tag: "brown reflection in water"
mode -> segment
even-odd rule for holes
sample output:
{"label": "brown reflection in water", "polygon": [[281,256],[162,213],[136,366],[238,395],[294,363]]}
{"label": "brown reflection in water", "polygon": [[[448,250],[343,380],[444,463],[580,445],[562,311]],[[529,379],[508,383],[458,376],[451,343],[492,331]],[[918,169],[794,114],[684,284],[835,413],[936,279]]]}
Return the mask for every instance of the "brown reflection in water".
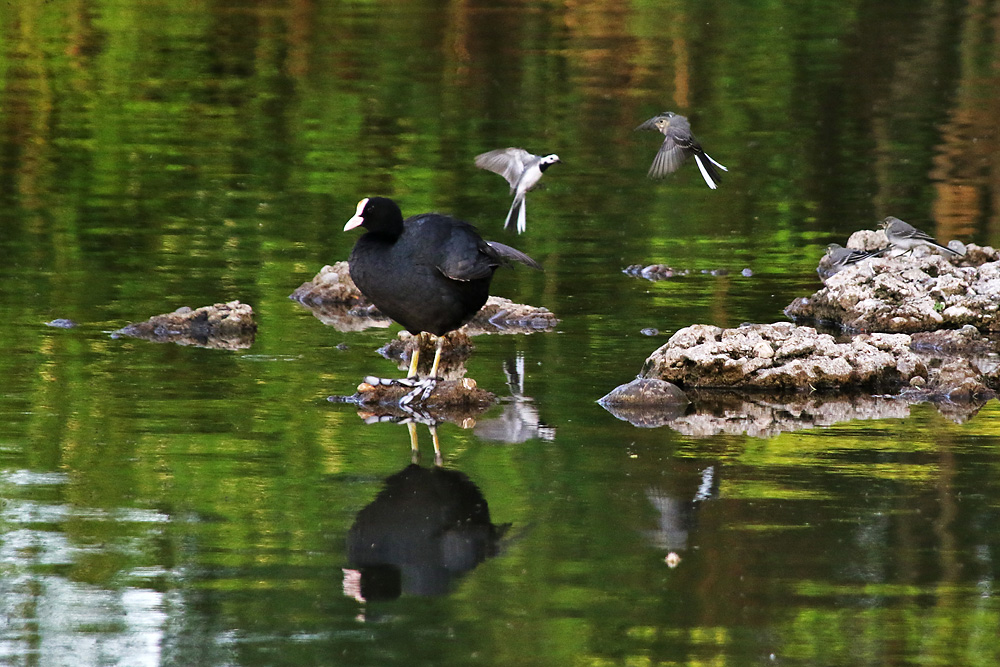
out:
{"label": "brown reflection in water", "polygon": [[[38,10],[32,2],[15,6],[18,13],[14,24],[18,28],[7,33],[12,37],[12,45],[7,48],[12,64],[6,75],[0,95],[4,101],[3,124],[0,128],[0,144],[16,147],[17,155],[13,189],[21,196],[23,207],[32,211],[45,207],[44,194],[49,187],[52,164],[50,137],[52,127],[55,94],[40,35]],[[74,48],[71,43],[66,49],[68,54],[73,55]]]}
{"label": "brown reflection in water", "polygon": [[[899,213],[899,203],[912,203],[913,208],[920,209],[924,199],[936,226],[927,225],[927,232],[946,241],[955,238],[968,242],[974,234],[985,232],[985,243],[996,244],[1000,231],[1000,218],[995,203],[1000,195],[997,125],[1000,120],[1000,104],[994,92],[1000,87],[997,31],[983,28],[998,25],[996,1],[966,5],[960,24],[952,26],[953,15],[948,11],[919,12],[906,36],[890,35],[883,50],[889,57],[878,61],[882,70],[862,78],[862,85],[872,85],[874,115],[872,132],[876,143],[876,171],[880,189],[876,197],[877,217]],[[922,154],[920,135],[937,142],[930,157]],[[923,164],[930,159],[926,173],[911,168]],[[863,83],[868,79],[883,79],[885,83],[873,84]],[[929,191],[924,184],[925,176],[933,182]]]}
{"label": "brown reflection in water", "polygon": [[[997,128],[1000,123],[1000,99],[994,94],[1000,87],[1000,42],[996,41],[996,29],[1000,27],[1000,16],[995,3],[973,3],[968,8],[961,33],[960,54],[960,72],[954,106],[941,130],[941,137],[929,176],[934,182],[935,195],[933,214],[938,223],[941,234],[947,238],[960,237],[974,233],[979,222],[986,218],[988,243],[995,244],[1000,233],[1000,214],[995,204],[1000,198],[1000,145]],[[992,58],[976,58],[981,53],[992,53]],[[983,29],[990,21],[992,15],[993,31]]]}

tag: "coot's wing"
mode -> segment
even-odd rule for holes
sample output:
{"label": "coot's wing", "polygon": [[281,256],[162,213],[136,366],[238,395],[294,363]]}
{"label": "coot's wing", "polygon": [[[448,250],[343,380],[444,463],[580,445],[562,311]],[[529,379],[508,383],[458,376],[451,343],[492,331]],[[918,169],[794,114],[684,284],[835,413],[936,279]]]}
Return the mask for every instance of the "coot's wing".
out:
{"label": "coot's wing", "polygon": [[428,263],[436,267],[444,276],[456,281],[469,281],[490,277],[499,262],[482,250],[486,244],[472,225],[463,221],[443,216],[415,221],[425,229],[421,234],[420,250]]}
{"label": "coot's wing", "polygon": [[526,164],[536,156],[521,148],[510,147],[491,151],[478,155],[475,159],[476,166],[498,174],[504,177],[512,187],[516,185],[519,178],[524,171]]}
{"label": "coot's wing", "polygon": [[441,215],[420,215],[406,221],[407,231],[396,245],[401,246],[419,263],[433,266],[445,276],[453,280],[466,281],[489,278],[498,266],[514,261],[539,269],[540,265],[524,253],[503,244],[482,239],[475,227],[463,221]]}
{"label": "coot's wing", "polygon": [[467,281],[490,277],[498,266],[516,262],[541,270],[541,265],[524,253],[502,243],[478,239],[474,251],[463,241],[468,239],[458,239],[453,236],[447,246],[451,250],[442,254],[436,266],[446,276],[454,280]]}

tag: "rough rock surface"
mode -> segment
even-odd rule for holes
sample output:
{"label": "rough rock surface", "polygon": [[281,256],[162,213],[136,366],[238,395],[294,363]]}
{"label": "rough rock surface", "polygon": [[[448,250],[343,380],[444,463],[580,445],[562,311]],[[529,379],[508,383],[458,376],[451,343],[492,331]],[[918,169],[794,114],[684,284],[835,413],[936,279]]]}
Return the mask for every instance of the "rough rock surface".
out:
{"label": "rough rock surface", "polygon": [[672,383],[654,378],[637,378],[631,382],[620,386],[597,401],[602,405],[629,406],[654,406],[677,405],[685,406],[691,402],[686,394],[678,387]]}
{"label": "rough rock surface", "polygon": [[[892,256],[869,258],[835,273],[830,271],[824,288],[809,298],[798,299],[785,310],[789,317],[836,325],[857,335],[838,339],[807,326],[784,323],[744,325],[733,330],[699,324],[679,330],[646,360],[638,381],[621,386],[599,401],[614,416],[644,427],[663,425],[696,437],[732,432],[766,438],[784,431],[828,425],[845,420],[906,417],[911,403],[931,402],[944,414],[958,422],[970,418],[1000,388],[1000,346],[980,333],[1000,330],[1000,254],[995,249],[951,242],[949,247],[963,255],[951,258],[921,246],[906,254],[890,251]],[[647,401],[658,385],[642,384],[653,380],[681,388],[692,403]],[[884,232],[864,231],[853,234],[847,247],[863,250],[883,249],[887,244]],[[651,279],[672,274],[668,266],[633,267],[625,272]]]}
{"label": "rough rock surface", "polygon": [[656,427],[682,416],[687,410],[690,400],[682,389],[671,383],[654,378],[637,378],[632,381],[616,388],[597,401],[599,404],[618,418],[641,427]]}
{"label": "rough rock surface", "polygon": [[[324,266],[312,280],[302,284],[289,297],[312,311],[317,318],[341,331],[355,331],[374,326],[388,327],[392,322],[379,312],[360,292],[350,278],[348,262],[342,261],[332,265]],[[558,318],[546,308],[518,304],[501,297],[492,296],[472,320],[459,330],[467,336],[494,333],[528,333],[553,329],[558,323]]]}
{"label": "rough rock surface", "polygon": [[508,299],[496,296],[491,296],[472,320],[459,330],[470,336],[493,333],[529,333],[554,329],[560,321],[552,312],[545,308],[515,303]]}
{"label": "rough rock surface", "polygon": [[626,267],[623,271],[626,275],[643,278],[650,281],[664,280],[679,276],[686,276],[690,274],[690,271],[686,269],[675,269],[667,265],[661,264],[653,264],[645,266],[638,264],[634,264]]}
{"label": "rough rock surface", "polygon": [[907,388],[897,395],[868,395],[851,392],[837,394],[821,393],[783,393],[779,394],[733,390],[690,389],[686,392],[691,404],[651,404],[637,405],[600,403],[610,413],[617,418],[643,428],[666,426],[686,436],[700,438],[721,435],[746,435],[759,438],[770,438],[786,432],[831,426],[841,422],[863,420],[902,419],[910,416],[911,404],[932,401],[941,414],[957,423],[963,423],[975,416],[986,400],[986,396],[967,401],[937,400],[921,388]]}
{"label": "rough rock surface", "polygon": [[[489,407],[498,400],[495,395],[478,387],[474,380],[467,378],[459,381],[438,381],[430,393],[420,404],[421,408],[454,407]],[[371,405],[398,404],[400,399],[410,392],[412,388],[398,384],[374,383],[365,381],[359,384],[353,400],[360,405]]]}
{"label": "rough rock surface", "polygon": [[367,303],[351,279],[349,272],[349,266],[347,261],[342,261],[322,267],[312,280],[304,283],[288,297],[305,305],[331,303],[353,306]]}
{"label": "rough rock surface", "polygon": [[170,342],[178,344],[220,349],[242,349],[250,347],[255,339],[256,327],[251,306],[236,301],[193,309],[184,306],[171,313],[153,316],[144,322],[132,323],[114,332],[111,337],[125,336],[160,342]]}
{"label": "rough rock surface", "polygon": [[[732,330],[708,325],[694,325],[680,330],[646,360],[640,376],[668,381],[686,389],[694,387],[777,391],[840,391],[897,392],[906,387],[918,389],[929,397],[941,396],[956,400],[991,397],[1000,380],[997,368],[997,355],[993,353],[976,360],[961,356],[941,359],[913,349],[911,336],[904,334],[873,333],[856,335],[847,342],[838,343],[831,335],[817,332],[814,328],[785,323],[745,325]],[[971,328],[950,334],[956,345],[968,345],[971,338],[980,338]]]}
{"label": "rough rock surface", "polygon": [[[852,331],[907,333],[973,325],[984,331],[1000,331],[1000,254],[996,249],[969,244],[963,257],[949,258],[920,247],[909,254],[893,257],[872,258],[844,269],[827,279],[825,287],[809,297],[795,299],[785,310],[786,315],[795,320],[808,320],[837,325]],[[848,243],[849,247],[867,248],[878,243],[877,232],[867,232],[861,238],[857,232]]]}
{"label": "rough rock surface", "polygon": [[338,403],[351,403],[358,406],[360,416],[368,422],[385,421],[416,421],[430,424],[445,421],[458,424],[464,428],[473,428],[478,416],[497,403],[497,397],[493,393],[479,388],[474,380],[468,378],[454,381],[438,381],[426,397],[421,397],[407,405],[401,405],[400,400],[412,391],[411,387],[385,380],[367,378],[358,385],[356,393],[350,396],[331,396],[327,400]]}

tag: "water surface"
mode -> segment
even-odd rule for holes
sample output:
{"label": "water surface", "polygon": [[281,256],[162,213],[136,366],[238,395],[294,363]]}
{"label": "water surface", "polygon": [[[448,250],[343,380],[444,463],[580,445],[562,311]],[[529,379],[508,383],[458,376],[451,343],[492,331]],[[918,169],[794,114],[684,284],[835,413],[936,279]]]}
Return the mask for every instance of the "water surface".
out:
{"label": "water surface", "polygon": [[[997,245],[997,116],[996,3],[860,2],[407,3],[25,1],[0,11],[0,447],[0,662],[23,665],[472,665],[802,664],[992,665],[1000,661],[1000,607],[995,590],[1000,546],[1000,409],[995,401],[957,420],[929,405],[897,406],[889,419],[853,421],[761,436],[722,432],[701,438],[670,427],[639,429],[606,413],[595,400],[638,372],[646,356],[684,325],[777,321],[790,300],[819,289],[814,268],[825,246],[892,213],[943,238]],[[477,509],[475,541],[452,526],[428,531],[447,568],[409,568],[397,590],[358,591],[351,530],[412,458],[406,425],[366,422],[355,409],[325,399],[352,391],[362,377],[400,372],[376,352],[400,327],[338,333],[286,296],[326,264],[346,257],[357,235],[340,232],[360,197],[392,195],[407,213],[435,210],[456,214],[540,260],[546,270],[498,272],[493,293],[553,310],[562,320],[553,333],[479,337],[467,373],[504,400],[472,428],[439,425],[444,469]],[[252,347],[234,353],[111,337],[112,330],[155,314],[236,299],[253,306],[260,329]],[[659,136],[631,129],[667,108],[686,114],[706,150],[730,169],[719,191],[709,191],[692,164],[662,183],[645,179]],[[510,198],[503,180],[471,165],[475,154],[509,144],[563,157],[529,198],[527,234],[515,238],[501,229]],[[656,284],[622,274],[626,265],[665,263],[687,274]],[[431,435],[420,426],[420,466],[432,477]],[[523,364],[523,395],[513,397],[504,373]],[[79,323],[68,330],[44,325],[58,317]]]}

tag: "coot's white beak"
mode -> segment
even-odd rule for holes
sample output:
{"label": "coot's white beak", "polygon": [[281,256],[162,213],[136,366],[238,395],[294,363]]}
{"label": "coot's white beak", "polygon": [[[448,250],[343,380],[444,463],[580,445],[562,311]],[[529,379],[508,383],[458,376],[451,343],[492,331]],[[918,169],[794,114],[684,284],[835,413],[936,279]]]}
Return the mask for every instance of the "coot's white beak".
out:
{"label": "coot's white beak", "polygon": [[362,214],[369,200],[368,198],[364,198],[358,203],[356,212],[354,216],[348,220],[344,227],[344,231],[350,230],[362,225],[365,222]]}

